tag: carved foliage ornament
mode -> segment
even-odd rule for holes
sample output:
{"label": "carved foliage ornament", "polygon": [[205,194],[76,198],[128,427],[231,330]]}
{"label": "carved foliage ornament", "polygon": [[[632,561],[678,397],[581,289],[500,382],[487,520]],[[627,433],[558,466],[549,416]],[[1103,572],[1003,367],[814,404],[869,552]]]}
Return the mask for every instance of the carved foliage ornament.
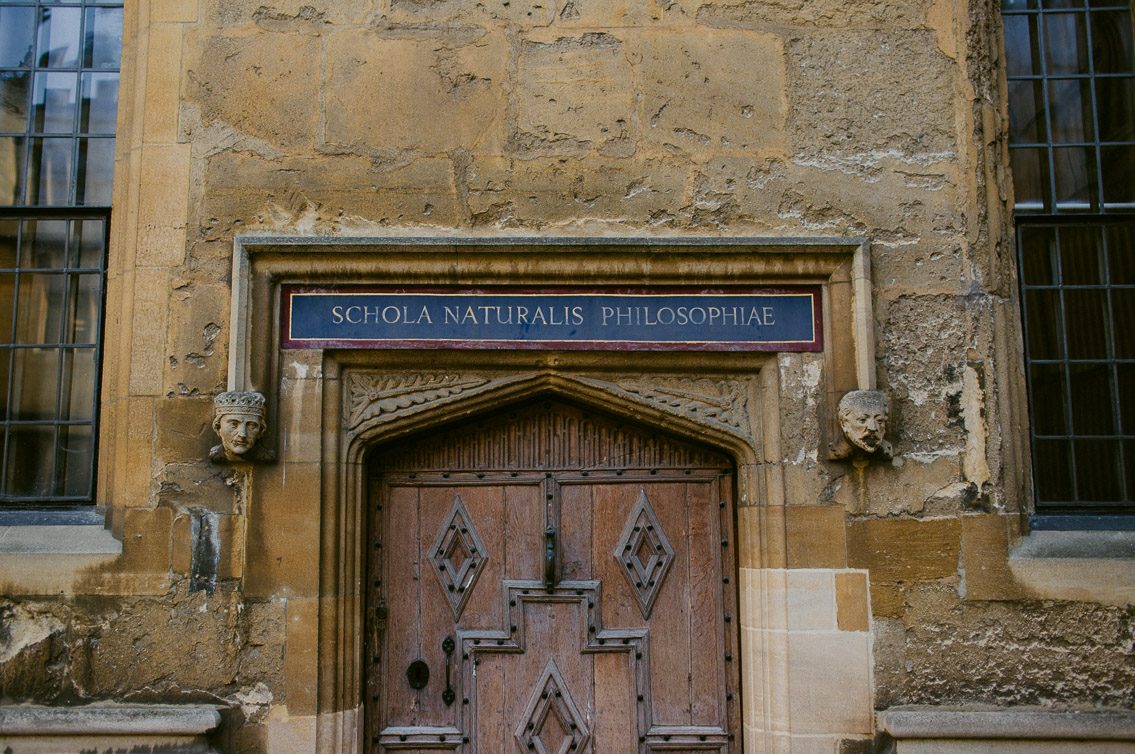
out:
{"label": "carved foliage ornament", "polygon": [[661,379],[657,380],[635,379],[620,379],[616,384],[621,389],[694,418],[713,421],[726,426],[734,432],[747,436],[751,434],[746,396],[742,385],[730,381],[705,379]]}
{"label": "carved foliage ornament", "polygon": [[259,446],[260,441],[267,431],[266,410],[266,399],[261,393],[253,391],[228,391],[215,396],[213,428],[221,440],[221,444],[214,446],[209,453],[210,460],[221,463],[275,460],[275,452]]}
{"label": "carved foliage ornament", "polygon": [[485,378],[472,375],[452,375],[420,374],[396,376],[351,373],[349,389],[349,427],[354,428],[371,419],[390,414],[418,405],[453,396],[484,385],[489,381]]}

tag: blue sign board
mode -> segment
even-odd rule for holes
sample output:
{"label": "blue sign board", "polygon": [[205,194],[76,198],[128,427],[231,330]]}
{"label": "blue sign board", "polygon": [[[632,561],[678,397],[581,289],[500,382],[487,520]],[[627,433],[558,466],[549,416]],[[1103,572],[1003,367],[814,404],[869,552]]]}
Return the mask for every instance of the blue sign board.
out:
{"label": "blue sign board", "polygon": [[282,298],[282,345],[286,348],[493,348],[635,350],[817,351],[823,349],[819,288],[815,286],[781,289],[724,288],[708,289],[520,289],[503,287],[478,289],[386,289],[347,287],[317,289],[286,285]]}

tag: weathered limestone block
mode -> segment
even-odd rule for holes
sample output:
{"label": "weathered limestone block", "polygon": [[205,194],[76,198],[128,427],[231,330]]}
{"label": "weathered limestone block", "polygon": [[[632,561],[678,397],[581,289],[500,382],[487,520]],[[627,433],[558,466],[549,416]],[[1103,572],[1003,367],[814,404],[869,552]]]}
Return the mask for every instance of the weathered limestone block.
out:
{"label": "weathered limestone block", "polygon": [[798,162],[839,171],[845,163],[891,156],[920,165],[951,158],[956,149],[953,63],[935,47],[933,31],[878,32],[870,31],[808,34],[792,42],[789,49],[790,104],[793,114],[793,146]]}
{"label": "weathered limestone block", "polygon": [[192,278],[174,279],[169,306],[170,310],[168,360],[166,375],[166,396],[210,395],[224,385],[227,375],[227,361],[225,357],[225,346],[228,335],[228,316],[231,294],[227,286],[205,284]]}
{"label": "weathered limestone block", "polygon": [[[342,232],[394,223],[455,225],[456,214],[452,162],[447,159],[414,159],[395,152],[391,161],[353,155],[332,155],[277,160],[226,150],[208,158],[205,168],[206,192],[202,214],[212,222],[211,235],[234,233],[259,225],[271,228],[296,228],[308,232],[315,229]],[[231,256],[231,240],[226,249]]]}
{"label": "weathered limestone block", "polygon": [[[320,39],[311,35],[258,33],[245,30],[238,36],[207,36],[203,30],[187,40],[185,98],[200,107],[202,123],[209,124],[218,122],[282,148],[310,147],[313,143],[319,119],[319,81]],[[242,92],[246,96],[234,97],[232,92]]]}
{"label": "weathered limestone block", "polygon": [[634,150],[632,70],[625,41],[615,34],[594,32],[575,37],[550,36],[546,39],[530,39],[520,44],[512,105],[515,110],[515,127],[509,138],[510,151],[523,158],[542,156],[584,156],[590,154],[629,156]]}
{"label": "weathered limestone block", "polygon": [[782,154],[785,150],[785,123],[787,110],[785,60],[782,43],[776,35],[747,32],[701,30],[679,33],[645,33],[636,46],[641,64],[638,75],[643,94],[639,120],[643,145],[656,151],[676,151],[689,154],[742,152],[761,154]]}
{"label": "weathered limestone block", "polygon": [[948,490],[961,479],[961,469],[958,455],[946,455],[923,459],[900,457],[890,462],[872,464],[862,470],[852,468],[844,475],[834,480],[830,486],[831,498],[842,505],[847,511],[878,516],[908,515],[925,513],[935,515],[957,515],[963,508],[954,500],[942,500],[937,497],[941,491]]}
{"label": "weathered limestone block", "polygon": [[876,317],[884,322],[878,349],[887,357],[879,362],[880,387],[891,394],[896,452],[906,455],[913,453],[958,453],[964,447],[962,393],[966,359],[972,326],[970,321],[982,304],[980,299],[944,295],[902,296],[892,301],[876,297]]}
{"label": "weathered limestone block", "polygon": [[503,132],[508,45],[504,35],[474,29],[463,35],[401,35],[360,29],[337,32],[327,41],[326,142],[367,155],[380,155],[381,148],[392,147],[415,150],[431,155],[459,148],[480,152],[498,152]]}
{"label": "weathered limestone block", "polygon": [[868,570],[872,584],[934,580],[956,575],[959,564],[961,526],[957,518],[941,518],[925,520],[904,518],[899,519],[850,521],[847,525],[848,567]]}
{"label": "weathered limestone block", "polygon": [[568,3],[557,0],[513,0],[489,3],[471,3],[460,0],[390,0],[387,18],[392,22],[409,26],[428,23],[445,25],[470,24],[524,29],[550,26],[559,17],[571,14]]}
{"label": "weathered limestone block", "polygon": [[346,3],[329,0],[208,0],[202,4],[201,15],[202,19],[221,27],[253,23],[263,28],[275,30],[285,29],[310,30],[326,27],[364,22],[376,4],[375,0],[362,0]]}
{"label": "weathered limestone block", "polygon": [[487,157],[475,159],[465,174],[471,220],[474,226],[536,226],[588,218],[644,224],[670,224],[675,222],[683,199],[688,169],[669,160],[618,161],[600,158],[570,159],[538,158],[521,160]]}
{"label": "weathered limestone block", "polygon": [[773,26],[814,26],[818,27],[882,29],[923,27],[930,8],[934,5],[933,0],[916,0],[906,3],[887,2],[887,0],[774,0],[745,0],[741,2],[707,2],[703,0],[680,0],[680,4],[690,13],[694,13],[699,23],[717,27],[732,27],[764,29]]}
{"label": "weathered limestone block", "polygon": [[888,684],[899,690],[895,703],[957,704],[979,699],[987,704],[1065,706],[1071,702],[1103,708],[1130,708],[1131,689],[1135,687],[1135,665],[1131,661],[1130,645],[1135,635],[1135,607],[1116,607],[1084,602],[988,602],[960,599],[955,584],[919,584],[907,590],[908,609],[904,617],[905,632],[886,637],[888,641],[902,641],[902,683]]}

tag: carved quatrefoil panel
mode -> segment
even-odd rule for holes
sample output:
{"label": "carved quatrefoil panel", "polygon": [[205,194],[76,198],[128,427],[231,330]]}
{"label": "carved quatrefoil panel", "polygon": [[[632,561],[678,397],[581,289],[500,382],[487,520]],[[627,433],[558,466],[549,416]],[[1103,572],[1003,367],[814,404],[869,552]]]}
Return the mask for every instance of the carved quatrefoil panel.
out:
{"label": "carved quatrefoil panel", "polygon": [[433,565],[453,609],[455,619],[459,619],[479,576],[487,564],[488,556],[459,495],[455,496],[453,504],[434,542],[428,559]]}
{"label": "carved quatrefoil panel", "polygon": [[582,754],[589,740],[590,734],[584,717],[580,714],[554,661],[550,660],[535,687],[520,723],[515,731],[515,736],[523,751],[534,751],[540,754]]}
{"label": "carved quatrefoil panel", "polygon": [[675,554],[644,491],[640,490],[638,499],[630,514],[613,555],[632,588],[632,592],[637,599],[644,618],[649,618],[653,604],[662,586],[665,577],[675,558]]}

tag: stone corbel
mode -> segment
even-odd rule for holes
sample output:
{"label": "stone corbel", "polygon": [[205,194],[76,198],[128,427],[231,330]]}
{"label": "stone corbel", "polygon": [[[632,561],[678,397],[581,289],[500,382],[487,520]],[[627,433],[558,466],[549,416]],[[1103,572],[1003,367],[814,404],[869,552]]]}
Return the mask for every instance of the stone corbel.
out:
{"label": "stone corbel", "polygon": [[272,462],[276,460],[275,452],[261,446],[260,441],[267,433],[266,408],[266,399],[261,393],[254,391],[228,391],[218,395],[214,400],[214,413],[213,428],[222,442],[210,449],[209,458],[213,463]]}
{"label": "stone corbel", "polygon": [[893,456],[893,447],[885,438],[888,414],[888,404],[885,394],[876,390],[855,390],[847,393],[841,398],[838,407],[838,418],[841,437],[829,447],[829,457],[833,460],[853,459],[858,462],[874,459],[890,460]]}

